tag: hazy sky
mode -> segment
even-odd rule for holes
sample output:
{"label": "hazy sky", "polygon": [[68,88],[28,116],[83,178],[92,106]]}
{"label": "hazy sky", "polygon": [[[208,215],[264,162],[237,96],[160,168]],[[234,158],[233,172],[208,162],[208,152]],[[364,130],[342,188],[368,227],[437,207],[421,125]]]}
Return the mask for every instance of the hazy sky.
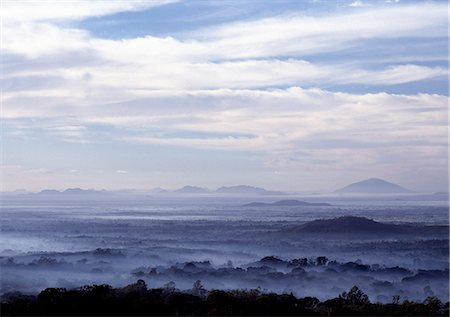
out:
{"label": "hazy sky", "polygon": [[447,190],[448,172],[448,1],[348,1],[344,0],[278,1],[176,1],[164,0],[142,1],[4,1],[2,9],[2,190],[80,187],[101,189],[166,187],[173,188],[189,184],[214,188],[223,185],[248,184],[272,189],[329,191],[363,178],[380,177],[415,190],[430,191]]}

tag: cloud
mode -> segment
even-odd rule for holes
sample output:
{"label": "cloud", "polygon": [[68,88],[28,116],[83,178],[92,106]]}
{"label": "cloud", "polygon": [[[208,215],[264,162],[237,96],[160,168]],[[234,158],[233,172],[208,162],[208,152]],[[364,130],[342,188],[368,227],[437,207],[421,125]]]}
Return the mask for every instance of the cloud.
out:
{"label": "cloud", "polygon": [[231,88],[235,89],[286,86],[308,86],[342,84],[377,85],[387,85],[400,84],[447,76],[447,70],[441,67],[430,67],[408,64],[390,66],[383,69],[369,70],[356,68],[352,65],[316,65],[302,60],[290,59],[288,60],[256,60],[218,63],[177,63],[169,64],[150,62],[131,62],[126,65],[81,66],[77,68],[61,69],[57,71],[53,70],[47,74],[41,71],[39,76],[44,77],[54,76],[54,80],[46,86],[37,81],[28,81],[25,87],[22,83],[27,81],[17,76],[5,79],[5,98],[25,97],[29,93],[38,99],[43,93],[47,98],[55,94],[79,97],[87,92],[91,97],[99,91],[119,89],[128,91],[135,90],[159,90],[208,89]]}
{"label": "cloud", "polygon": [[[151,36],[122,40],[105,40],[93,38],[86,38],[87,32],[51,24],[46,19],[42,22],[27,19],[27,15],[15,15],[18,19],[8,23],[8,13],[5,18],[5,38],[4,47],[6,51],[37,54],[45,45],[32,46],[27,45],[31,40],[34,45],[40,43],[50,45],[49,52],[53,45],[70,48],[87,48],[98,51],[103,56],[120,61],[126,61],[156,57],[166,60],[205,61],[250,58],[263,58],[295,54],[300,55],[329,52],[346,48],[354,48],[354,41],[375,38],[428,37],[445,37],[447,33],[446,26],[447,20],[446,5],[442,3],[425,3],[412,5],[382,6],[344,14],[317,16],[293,15],[285,15],[244,22],[233,22],[185,34],[182,39],[167,37],[163,38]],[[130,9],[126,2],[113,1],[115,10],[125,10]],[[102,14],[106,11],[85,10],[93,15]],[[359,26],[355,33],[355,25]],[[136,5],[142,2],[132,2]],[[67,7],[64,12],[70,12]],[[73,14],[77,15],[76,9]]]}
{"label": "cloud", "polygon": [[349,4],[350,7],[363,7],[368,5],[366,4],[361,1],[355,1]]}
{"label": "cloud", "polygon": [[359,83],[373,85],[391,85],[400,84],[424,80],[427,79],[439,77],[446,77],[448,74],[448,70],[441,67],[426,67],[417,65],[407,64],[405,65],[401,65],[391,66],[386,69],[375,71],[355,70],[351,73],[344,74],[340,79],[346,83]]}
{"label": "cloud", "polygon": [[17,1],[7,0],[2,2],[2,17],[4,21],[51,21],[55,22],[62,21],[78,20],[90,17],[95,17],[129,11],[137,11],[176,2],[178,0],[153,0],[149,1],[139,0],[117,0],[111,1],[95,0],[83,1],[69,0],[63,1],[53,0],[37,1],[33,0],[27,1],[21,0]]}
{"label": "cloud", "polygon": [[[71,12],[72,1],[67,7],[52,2],[48,5],[56,8],[55,13],[36,2],[22,15],[12,14],[22,6],[11,4],[7,7],[3,33],[4,67],[9,71],[3,80],[6,105],[10,99],[30,97],[35,99],[55,97],[78,98],[80,103],[90,102],[101,93],[104,102],[111,90],[156,90],[211,89],[228,88],[239,89],[286,86],[323,87],[339,84],[378,85],[394,85],[446,76],[449,71],[441,66],[433,67],[408,63],[408,59],[396,64],[370,68],[354,62],[338,63],[332,61],[312,62],[300,57],[318,53],[323,54],[341,50],[350,50],[366,45],[367,39],[383,39],[407,37],[445,37],[447,32],[447,17],[444,4],[435,3],[377,7],[354,12],[320,16],[286,15],[251,21],[233,22],[184,34],[178,38],[149,36],[119,40],[97,39],[87,31],[54,22],[54,19],[71,20],[129,10],[140,10],[151,5],[163,5],[166,1],[152,2],[100,2],[85,3]],[[29,110],[16,109],[8,110],[9,116],[13,112],[20,116],[22,112],[34,113]],[[52,101],[45,100],[45,104],[52,105]],[[31,14],[35,8],[36,14]]]}
{"label": "cloud", "polygon": [[[17,138],[33,135],[37,140],[42,136],[74,143],[101,142],[145,146],[193,148],[208,151],[251,153],[263,159],[268,169],[283,173],[302,170],[366,170],[375,165],[388,169],[422,168],[427,161],[442,166],[446,156],[448,97],[430,94],[405,94],[333,92],[326,90],[331,86],[370,86],[373,91],[379,86],[397,85],[445,78],[449,72],[445,65],[425,62],[442,58],[443,52],[416,50],[401,55],[390,46],[402,47],[402,40],[412,41],[414,45],[429,40],[447,42],[447,4],[429,2],[423,3],[373,6],[355,9],[343,8],[341,12],[310,15],[302,13],[290,13],[254,20],[239,20],[170,36],[148,36],[126,39],[103,39],[75,26],[74,22],[89,17],[146,9],[156,5],[165,5],[167,1],[107,1],[66,2],[33,2],[33,6],[24,8],[24,2],[9,2],[3,17],[3,104],[2,115],[8,137]],[[380,42],[387,52],[382,61],[374,60],[371,41]],[[110,170],[117,178],[127,167],[120,164]],[[382,154],[391,153],[396,162],[410,162],[400,166],[388,161]],[[83,173],[68,173],[75,177]],[[338,56],[349,56],[344,61]]]}
{"label": "cloud", "polygon": [[43,127],[43,130],[47,131],[51,135],[59,137],[63,140],[67,142],[76,143],[88,143],[89,141],[87,135],[87,131],[86,127],[77,125],[66,125],[62,126],[57,126]]}
{"label": "cloud", "polygon": [[[318,89],[305,89],[293,87],[286,89],[256,90],[237,90],[233,89],[169,91],[146,91],[137,99],[115,104],[98,104],[94,107],[84,107],[77,114],[71,110],[72,117],[68,118],[61,115],[66,112],[56,108],[53,114],[50,108],[35,117],[44,120],[53,120],[44,124],[45,130],[57,136],[83,139],[102,125],[118,131],[106,137],[116,141],[125,142],[177,146],[230,151],[260,152],[286,154],[301,148],[308,150],[319,148],[328,149],[339,147],[362,148],[390,147],[391,141],[395,140],[392,146],[402,145],[440,147],[446,143],[446,108],[448,97],[428,94],[410,95],[395,95],[383,93],[357,95],[346,93],[333,93]],[[53,121],[64,125],[52,127]],[[14,130],[21,130],[20,126],[13,126]],[[376,140],[384,140],[380,145]],[[336,139],[344,140],[337,144]]]}
{"label": "cloud", "polygon": [[302,55],[335,51],[354,47],[354,42],[359,40],[399,38],[404,37],[447,37],[447,22],[446,5],[442,3],[425,3],[421,4],[398,6],[381,6],[345,14],[318,16],[291,15],[267,18],[259,20],[232,23],[193,33],[195,37],[213,43],[215,48],[230,58],[250,58],[297,54]]}

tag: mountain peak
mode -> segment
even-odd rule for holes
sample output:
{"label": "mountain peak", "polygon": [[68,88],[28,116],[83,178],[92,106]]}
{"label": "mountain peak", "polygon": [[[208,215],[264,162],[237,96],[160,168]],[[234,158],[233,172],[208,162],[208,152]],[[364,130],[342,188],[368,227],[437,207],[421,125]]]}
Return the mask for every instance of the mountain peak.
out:
{"label": "mountain peak", "polygon": [[209,191],[205,188],[200,187],[196,186],[187,185],[183,187],[174,191],[176,193],[194,194],[199,193],[208,193]]}
{"label": "mountain peak", "polygon": [[349,185],[343,188],[336,191],[336,193],[352,193],[375,194],[391,194],[406,193],[410,193],[411,191],[398,185],[379,178],[368,178],[370,179],[363,180]]}

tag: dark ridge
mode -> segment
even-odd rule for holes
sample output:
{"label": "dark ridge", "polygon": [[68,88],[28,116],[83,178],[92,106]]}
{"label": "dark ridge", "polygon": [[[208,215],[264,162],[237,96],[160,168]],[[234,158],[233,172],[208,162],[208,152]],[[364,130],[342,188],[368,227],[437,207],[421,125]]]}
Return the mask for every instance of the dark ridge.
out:
{"label": "dark ridge", "polygon": [[89,285],[76,289],[54,288],[48,288],[36,295],[25,295],[17,292],[4,294],[1,299],[1,308],[2,316],[142,316],[448,316],[449,310],[449,303],[444,304],[437,297],[429,297],[423,302],[404,301],[403,303],[396,301],[390,304],[371,303],[367,295],[356,286],[334,298],[326,301],[321,301],[314,297],[297,298],[292,294],[279,294],[263,292],[257,289],[245,290],[206,290],[199,280],[195,282],[191,291],[183,292],[170,285],[164,288],[148,289],[145,281],[139,279],[136,283],[120,288],[114,288],[107,284],[99,285]]}
{"label": "dark ridge", "polygon": [[297,228],[299,232],[318,233],[327,233],[346,232],[367,233],[371,232],[378,233],[391,232],[396,231],[403,227],[390,224],[384,224],[367,218],[361,217],[346,216],[338,218],[330,219],[322,219],[309,222],[304,224]]}
{"label": "dark ridge", "polygon": [[423,226],[401,225],[382,223],[363,217],[345,216],[339,218],[315,220],[293,228],[287,231],[290,232],[312,234],[343,234],[375,235],[418,234],[448,234],[448,226]]}

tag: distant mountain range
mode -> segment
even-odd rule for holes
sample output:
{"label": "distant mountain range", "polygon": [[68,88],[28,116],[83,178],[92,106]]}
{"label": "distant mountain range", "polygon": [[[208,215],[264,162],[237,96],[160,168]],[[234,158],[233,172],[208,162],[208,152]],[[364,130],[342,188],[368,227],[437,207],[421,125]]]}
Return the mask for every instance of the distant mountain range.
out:
{"label": "distant mountain range", "polygon": [[195,186],[188,185],[171,192],[167,191],[165,193],[185,194],[209,194],[232,195],[286,195],[288,194],[280,191],[273,191],[267,190],[263,188],[245,185],[239,185],[227,187],[224,186],[219,188],[216,190],[210,190],[206,188]]}
{"label": "distant mountain range", "polygon": [[181,188],[171,191],[158,187],[146,191],[140,190],[114,190],[110,191],[104,190],[84,189],[78,188],[70,188],[65,190],[45,189],[37,193],[33,193],[22,191],[16,193],[12,192],[11,194],[18,195],[45,197],[71,197],[84,195],[92,197],[97,196],[101,197],[105,196],[120,195],[118,196],[135,195],[185,195],[206,194],[215,195],[213,194],[222,195],[272,195],[287,195],[287,193],[276,191],[270,191],[263,188],[245,185],[241,185],[226,187],[221,187],[216,190],[212,190],[197,186],[188,185]]}
{"label": "distant mountain range", "polygon": [[282,200],[271,203],[255,202],[254,202],[243,205],[245,207],[257,207],[276,206],[331,206],[330,204],[326,203],[311,203],[303,201],[295,200]]}
{"label": "distant mountain range", "polygon": [[[135,190],[131,189],[117,190],[98,190],[92,189],[70,188],[63,190],[46,189],[36,193],[31,193],[23,190],[10,192],[2,192],[3,195],[37,196],[54,197],[58,196],[67,197],[71,197],[83,195],[92,197],[97,196],[114,195],[124,197],[128,195],[141,195],[145,196],[166,195],[207,195],[262,196],[275,196],[290,195],[286,192],[269,190],[259,187],[245,185],[223,186],[215,190],[211,190],[207,188],[191,185],[187,185],[183,187],[175,190],[168,190],[159,187],[147,190]],[[403,194],[412,193],[414,192],[401,186],[378,178],[369,179],[354,183],[337,190],[333,193],[342,194],[363,194],[367,195],[376,194]],[[272,204],[279,204],[305,205],[309,203],[298,201],[279,201]],[[432,196],[447,197],[449,193],[439,193],[432,194]],[[255,202],[255,206],[271,205],[270,204]],[[309,205],[319,206],[319,203]],[[429,193],[427,198],[431,197]]]}
{"label": "distant mountain range", "polygon": [[107,191],[103,190],[86,189],[76,188],[68,188],[68,189],[61,191],[56,190],[52,189],[46,189],[41,191],[37,193],[31,193],[31,195],[46,196],[79,196],[84,195],[82,196],[90,195],[88,196],[104,195],[108,193]]}
{"label": "distant mountain range", "polygon": [[393,183],[377,178],[373,178],[365,180],[359,182],[353,183],[334,192],[344,194],[349,193],[372,194],[393,194],[408,193],[412,193],[412,191]]}

